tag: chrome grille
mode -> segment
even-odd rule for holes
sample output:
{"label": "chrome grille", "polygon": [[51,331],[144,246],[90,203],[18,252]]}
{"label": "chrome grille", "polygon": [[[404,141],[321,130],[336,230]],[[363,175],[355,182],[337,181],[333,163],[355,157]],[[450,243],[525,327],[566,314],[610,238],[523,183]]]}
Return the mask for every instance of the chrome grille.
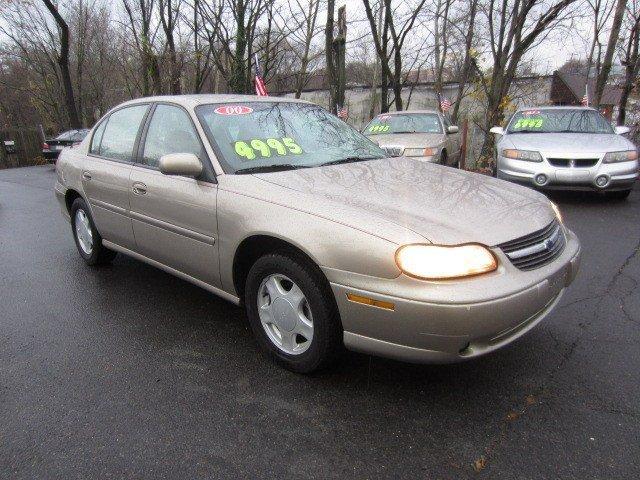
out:
{"label": "chrome grille", "polygon": [[393,157],[397,157],[402,155],[404,150],[404,148],[399,146],[384,146],[383,149],[389,156]]}
{"label": "chrome grille", "polygon": [[558,256],[562,251],[565,245],[565,237],[561,225],[555,220],[544,228],[523,237],[498,245],[511,261],[513,265],[522,270],[531,270],[542,266],[550,262]]}
{"label": "chrome grille", "polygon": [[587,168],[592,167],[597,164],[598,160],[597,158],[587,159],[576,159],[554,158],[547,158],[548,162],[552,165],[557,167],[570,168]]}

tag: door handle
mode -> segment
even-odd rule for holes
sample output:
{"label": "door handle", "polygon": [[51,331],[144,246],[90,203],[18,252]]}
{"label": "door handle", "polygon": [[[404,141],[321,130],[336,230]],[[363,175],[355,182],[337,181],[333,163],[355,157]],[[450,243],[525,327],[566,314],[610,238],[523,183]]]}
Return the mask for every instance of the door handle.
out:
{"label": "door handle", "polygon": [[147,190],[147,186],[144,183],[140,182],[135,182],[132,187],[133,193],[136,195],[142,195],[146,194]]}
{"label": "door handle", "polygon": [[87,171],[83,171],[82,176],[83,179],[87,181],[90,181],[92,178],[91,173]]}

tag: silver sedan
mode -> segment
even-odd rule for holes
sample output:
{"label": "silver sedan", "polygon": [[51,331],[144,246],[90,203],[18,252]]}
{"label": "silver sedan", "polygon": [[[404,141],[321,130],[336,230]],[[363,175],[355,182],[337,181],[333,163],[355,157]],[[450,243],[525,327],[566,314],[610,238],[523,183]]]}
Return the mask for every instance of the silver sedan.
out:
{"label": "silver sedan", "polygon": [[638,176],[638,152],[636,146],[621,135],[630,131],[627,127],[612,128],[608,121],[595,109],[583,107],[541,107],[518,110],[510,120],[506,129],[495,127],[490,132],[501,135],[496,147],[496,165],[498,178],[526,184],[545,189],[562,189],[606,191],[612,197],[627,198]]}

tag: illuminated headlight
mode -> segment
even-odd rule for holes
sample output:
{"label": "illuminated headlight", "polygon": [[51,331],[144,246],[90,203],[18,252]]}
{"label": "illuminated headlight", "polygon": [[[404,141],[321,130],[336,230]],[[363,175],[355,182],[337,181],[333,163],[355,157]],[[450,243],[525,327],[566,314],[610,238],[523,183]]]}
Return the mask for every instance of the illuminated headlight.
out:
{"label": "illuminated headlight", "polygon": [[405,274],[422,279],[433,280],[449,279],[470,276],[490,272],[497,269],[497,261],[491,251],[479,244],[468,244],[456,246],[441,246],[433,245],[413,244],[400,247],[396,253],[396,262],[398,266]]}
{"label": "illuminated headlight", "polygon": [[558,222],[563,223],[563,221],[561,213],[559,208],[555,203],[551,202],[550,202],[553,209],[557,218]]}
{"label": "illuminated headlight", "polygon": [[507,158],[527,161],[536,162],[542,162],[542,158],[539,152],[535,151],[522,150],[512,149],[503,149],[502,152],[502,156]]}
{"label": "illuminated headlight", "polygon": [[432,148],[406,148],[403,155],[410,157],[419,157],[426,156],[424,157],[432,156],[436,155],[436,150]]}
{"label": "illuminated headlight", "polygon": [[614,163],[621,162],[630,161],[638,159],[638,152],[635,150],[630,150],[626,151],[611,152],[607,153],[606,154],[603,159],[603,163]]}

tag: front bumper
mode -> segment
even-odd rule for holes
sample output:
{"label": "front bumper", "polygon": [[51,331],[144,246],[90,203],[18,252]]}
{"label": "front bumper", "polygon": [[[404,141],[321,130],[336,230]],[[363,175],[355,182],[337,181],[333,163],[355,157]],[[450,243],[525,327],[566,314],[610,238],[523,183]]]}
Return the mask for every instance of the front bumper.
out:
{"label": "front bumper", "polygon": [[[538,188],[549,189],[589,190],[604,191],[626,190],[631,188],[639,175],[639,165],[637,160],[615,163],[603,163],[601,159],[592,167],[587,168],[567,167],[557,167],[548,163],[546,159],[541,162],[533,162],[511,159],[499,156],[497,160],[497,176],[502,179],[534,186]],[[596,183],[599,177],[605,178],[607,182],[602,185]]]}
{"label": "front bumper", "polygon": [[[523,335],[544,319],[560,299],[565,289],[575,278],[580,263],[580,245],[574,234],[566,229],[567,241],[562,254],[550,263],[534,270],[526,271],[517,270],[499,249],[494,250],[499,260],[499,270],[490,274],[456,281],[440,282],[419,281],[403,275],[395,279],[378,279],[324,268],[334,293],[343,324],[345,347],[357,351],[417,363],[450,363],[483,355],[508,344]],[[350,293],[394,304],[393,310],[352,302],[346,296]]]}

